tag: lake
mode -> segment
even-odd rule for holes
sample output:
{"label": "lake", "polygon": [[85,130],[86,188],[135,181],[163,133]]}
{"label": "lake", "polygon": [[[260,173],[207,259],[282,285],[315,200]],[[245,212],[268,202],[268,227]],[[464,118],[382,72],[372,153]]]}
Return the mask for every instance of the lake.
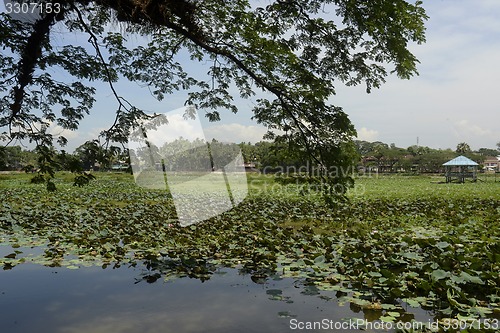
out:
{"label": "lake", "polygon": [[[373,320],[380,317],[380,311],[364,310],[348,303],[340,305],[337,292],[320,291],[301,280],[290,278],[281,278],[277,275],[259,276],[248,274],[241,269],[233,268],[217,268],[206,281],[187,277],[170,279],[142,264],[114,268],[86,267],[71,269],[64,267],[48,267],[28,262],[0,272],[0,302],[2,331],[13,333],[37,332],[64,333],[93,332],[97,333],[130,332],[278,332],[307,331],[308,325],[320,325],[321,331],[377,332],[386,331],[359,326],[353,327],[356,320]],[[431,317],[421,310],[415,319],[426,321]],[[0,252],[3,256],[11,251],[10,247],[2,246]]]}

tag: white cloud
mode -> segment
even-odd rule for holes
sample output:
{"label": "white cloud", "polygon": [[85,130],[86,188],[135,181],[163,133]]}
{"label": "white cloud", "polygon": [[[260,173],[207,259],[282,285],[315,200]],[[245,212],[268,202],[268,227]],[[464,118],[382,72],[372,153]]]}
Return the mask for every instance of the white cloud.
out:
{"label": "white cloud", "polygon": [[79,135],[77,131],[73,131],[71,130],[65,129],[59,125],[52,123],[49,127],[47,132],[57,137],[62,136],[69,140],[70,139],[74,139],[78,137]]}
{"label": "white cloud", "polygon": [[361,129],[357,130],[357,139],[359,140],[368,141],[370,142],[377,141],[378,135],[379,137],[379,132],[375,130],[371,130],[366,128],[367,127],[362,127]]}
{"label": "white cloud", "polygon": [[[214,139],[221,142],[230,142],[235,143],[246,142],[250,142],[254,143],[263,140],[263,137],[267,130],[264,126],[244,125],[237,123],[220,124],[207,127],[202,126],[201,120],[195,112],[196,119],[192,119],[184,116],[186,108],[181,108],[170,112],[164,113],[168,121],[168,123],[146,131],[148,141],[152,143],[158,147],[162,147],[165,143],[171,142],[181,137],[188,140],[193,141],[197,139],[203,139],[208,142]],[[142,145],[142,140],[131,136],[129,139],[129,148],[133,149]]]}
{"label": "white cloud", "polygon": [[174,141],[181,137],[193,141],[197,139],[203,139],[203,130],[200,122],[198,118],[194,119],[185,119],[182,113],[174,111],[173,112],[165,113],[168,123],[163,125],[158,126],[155,130],[147,130],[147,136],[148,140],[159,147],[163,146],[165,143]]}
{"label": "white cloud", "polygon": [[454,123],[456,127],[458,134],[466,138],[482,137],[486,137],[490,138],[494,140],[499,137],[491,130],[484,128],[476,124],[472,123],[467,120],[461,120]]}
{"label": "white cloud", "polygon": [[100,135],[102,131],[107,130],[110,128],[108,127],[94,127],[96,128],[92,128],[87,132],[82,131],[82,132],[80,135],[80,139],[85,140],[85,141],[97,139]]}
{"label": "white cloud", "polygon": [[226,142],[240,143],[241,142],[249,142],[254,143],[263,140],[263,135],[267,132],[267,128],[260,126],[249,125],[247,126],[236,123],[231,123],[229,124],[222,124],[209,127],[204,129],[205,135],[207,140],[214,138],[219,141]]}

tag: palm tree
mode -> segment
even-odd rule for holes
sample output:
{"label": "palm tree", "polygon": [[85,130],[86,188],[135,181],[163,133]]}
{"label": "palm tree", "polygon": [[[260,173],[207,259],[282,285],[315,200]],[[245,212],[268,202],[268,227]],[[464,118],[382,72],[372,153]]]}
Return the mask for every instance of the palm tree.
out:
{"label": "palm tree", "polygon": [[471,149],[469,145],[467,143],[463,142],[457,145],[456,152],[462,154],[466,153],[471,151]]}

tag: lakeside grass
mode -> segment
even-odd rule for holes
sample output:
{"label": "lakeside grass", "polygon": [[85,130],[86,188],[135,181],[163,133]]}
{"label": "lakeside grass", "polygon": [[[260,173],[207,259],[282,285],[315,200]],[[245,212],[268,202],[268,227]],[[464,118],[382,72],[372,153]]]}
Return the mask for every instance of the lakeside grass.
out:
{"label": "lakeside grass", "polygon": [[[418,200],[430,197],[449,198],[462,198],[466,197],[485,198],[498,198],[500,194],[500,176],[496,177],[492,174],[481,175],[478,182],[467,181],[463,184],[453,183],[444,183],[444,177],[437,175],[426,175],[410,176],[393,174],[395,175],[376,175],[368,177],[355,177],[356,186],[348,191],[348,198],[359,200],[377,198],[382,198],[399,200],[406,199]],[[268,194],[302,196],[300,190],[301,184],[293,184],[283,185],[274,181],[274,176],[255,173],[247,173],[248,190],[250,195]],[[140,190],[142,186],[135,184],[133,175],[127,173],[109,172],[93,172],[97,179],[91,187],[95,188],[100,184],[115,182],[122,183],[128,188],[136,187]],[[17,173],[0,173],[0,188],[10,188],[20,186],[37,186],[29,183],[33,174]],[[67,172],[57,172],[54,182],[65,187],[73,185],[74,174]],[[207,187],[211,184],[210,180],[191,175],[185,176],[180,174],[171,180],[176,184],[181,182],[194,180],[201,181],[200,188],[206,183]],[[163,189],[164,178],[160,184]]]}
{"label": "lakeside grass", "polygon": [[357,179],[357,183],[362,188],[358,191],[353,191],[352,197],[361,199],[372,198],[383,198],[399,200],[406,199],[410,199],[414,200],[430,198],[447,198],[451,199],[466,198],[500,198],[500,179],[496,182],[494,177],[488,177],[486,181],[480,181],[474,182],[468,181],[462,184],[456,183],[444,183],[444,177],[423,175],[421,176],[404,176],[392,175],[390,176],[383,176]]}

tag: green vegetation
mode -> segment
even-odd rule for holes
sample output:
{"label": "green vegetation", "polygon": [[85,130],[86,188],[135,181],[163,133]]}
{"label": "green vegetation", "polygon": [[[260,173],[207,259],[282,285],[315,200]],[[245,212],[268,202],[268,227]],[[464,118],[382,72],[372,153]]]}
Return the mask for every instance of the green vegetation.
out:
{"label": "green vegetation", "polygon": [[362,158],[360,167],[366,170],[377,170],[381,173],[411,173],[415,174],[422,173],[443,173],[444,169],[442,164],[460,155],[463,155],[473,160],[479,164],[481,169],[484,161],[487,157],[496,156],[500,154],[500,150],[488,148],[479,148],[478,150],[472,151],[467,143],[459,143],[455,151],[448,149],[434,149],[429,147],[413,145],[406,148],[398,147],[394,144],[389,145],[379,141],[374,142],[360,141],[355,141],[357,149]]}
{"label": "green vegetation", "polygon": [[333,209],[325,205],[317,192],[309,192],[293,184],[280,185],[271,176],[249,175],[250,195],[237,208],[199,224],[184,228],[177,226],[171,199],[162,190],[147,190],[136,187],[131,176],[124,174],[102,173],[87,187],[74,187],[67,174],[57,178],[59,191],[49,194],[41,184],[29,184],[25,175],[2,175],[0,183],[0,242],[12,246],[12,252],[0,260],[6,270],[26,261],[52,266],[65,266],[72,269],[91,265],[116,266],[144,261],[152,272],[161,274],[167,279],[183,276],[208,279],[217,266],[237,267],[258,276],[274,274],[303,280],[311,288],[338,291],[339,300],[360,308],[377,310],[382,320],[396,320],[406,311],[411,312],[412,307],[432,310],[437,317],[467,319],[499,316],[500,284],[498,273],[500,269],[500,184],[492,178],[485,182],[458,184],[439,184],[431,177],[386,177],[358,179],[356,187],[349,193],[351,202]]}

